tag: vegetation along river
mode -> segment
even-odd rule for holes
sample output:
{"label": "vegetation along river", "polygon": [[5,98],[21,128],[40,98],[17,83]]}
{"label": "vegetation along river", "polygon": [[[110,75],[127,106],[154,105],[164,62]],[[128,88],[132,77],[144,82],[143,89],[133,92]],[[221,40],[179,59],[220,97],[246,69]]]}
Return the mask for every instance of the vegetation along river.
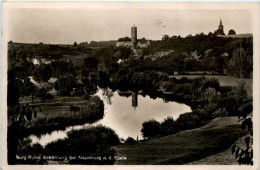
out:
{"label": "vegetation along river", "polygon": [[95,95],[99,96],[104,102],[105,108],[105,116],[100,120],[92,124],[79,125],[67,127],[65,130],[59,130],[46,134],[44,134],[39,137],[32,135],[29,137],[32,141],[32,143],[39,143],[43,146],[50,142],[60,139],[65,138],[67,132],[73,129],[80,129],[86,126],[101,124],[109,127],[113,129],[120,137],[125,139],[129,136],[135,138],[142,139],[141,131],[142,123],[148,120],[154,119],[158,121],[162,121],[169,116],[173,117],[175,121],[181,114],[187,112],[191,112],[191,108],[187,105],[175,102],[169,101],[165,101],[161,98],[152,99],[148,95],[144,96],[139,94],[130,92],[124,93],[119,91],[113,92],[110,89],[107,88],[103,89],[99,89]]}

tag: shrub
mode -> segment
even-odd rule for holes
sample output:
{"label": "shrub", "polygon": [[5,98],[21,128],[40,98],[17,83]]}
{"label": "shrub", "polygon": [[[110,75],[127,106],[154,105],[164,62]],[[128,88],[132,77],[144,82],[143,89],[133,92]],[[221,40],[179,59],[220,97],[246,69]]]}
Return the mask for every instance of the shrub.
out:
{"label": "shrub", "polygon": [[175,127],[174,123],[174,119],[171,117],[167,117],[161,124],[161,130],[163,135],[167,135],[175,133],[177,130]]}
{"label": "shrub", "polygon": [[218,80],[219,79],[213,78],[208,78],[210,79],[205,79],[202,81],[201,90],[202,91],[203,91],[209,88],[213,88],[217,91],[221,90],[220,89],[220,84]]}
{"label": "shrub", "polygon": [[141,128],[142,136],[145,138],[151,138],[156,136],[160,134],[161,130],[160,132],[160,123],[158,121],[154,120],[150,120],[145,122],[142,124],[142,130]]}
{"label": "shrub", "polygon": [[[102,125],[96,125],[98,126],[87,127],[83,129],[77,130],[73,130],[68,133],[68,138],[57,140],[59,141],[52,142],[46,145],[45,150],[45,154],[62,156],[66,155],[77,156],[91,156],[102,157],[102,159],[106,156],[107,160],[70,160],[71,164],[77,163],[90,164],[113,164],[113,158],[115,155],[115,150],[111,146],[120,144],[119,138],[117,134],[110,128],[106,127]],[[112,160],[107,159],[111,156]]]}
{"label": "shrub", "polygon": [[201,125],[201,121],[198,115],[197,115],[192,112],[191,113],[187,113],[181,114],[179,118],[177,119],[176,124],[177,125],[179,130],[181,130],[192,129],[200,126]]}
{"label": "shrub", "polygon": [[228,113],[225,108],[219,108],[219,109],[212,113],[212,115],[214,118],[217,117],[225,117],[229,114]]}
{"label": "shrub", "polygon": [[201,94],[202,99],[207,100],[210,102],[212,102],[215,98],[216,100],[217,94],[216,89],[214,88],[208,87],[210,88],[205,89],[202,94],[202,96]]}
{"label": "shrub", "polygon": [[203,121],[212,119],[211,113],[210,115],[205,109],[198,109],[197,111],[196,109],[196,114],[200,119],[201,120]]}
{"label": "shrub", "polygon": [[135,144],[137,141],[131,137],[128,137],[125,141],[125,143],[130,144]]}
{"label": "shrub", "polygon": [[249,115],[253,110],[252,101],[249,101],[249,102],[239,107],[239,109],[238,109],[240,113],[239,112],[239,117],[242,116],[240,117],[246,118],[248,114]]}

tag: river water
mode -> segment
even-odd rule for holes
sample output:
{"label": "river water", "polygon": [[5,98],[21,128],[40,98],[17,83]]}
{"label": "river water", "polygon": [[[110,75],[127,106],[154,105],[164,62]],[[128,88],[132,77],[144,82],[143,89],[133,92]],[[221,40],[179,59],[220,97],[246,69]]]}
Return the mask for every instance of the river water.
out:
{"label": "river water", "polygon": [[104,125],[113,129],[120,137],[125,139],[129,136],[135,138],[142,139],[141,130],[143,122],[149,120],[154,119],[160,122],[169,116],[173,117],[175,121],[181,114],[187,112],[191,112],[191,108],[187,105],[175,102],[166,102],[161,98],[151,99],[148,95],[144,96],[134,93],[130,92],[122,97],[122,93],[117,91],[113,92],[109,89],[99,89],[96,95],[100,97],[104,102],[105,107],[103,119],[100,120],[93,124],[89,124],[73,126],[68,127],[64,130],[60,130],[54,131],[48,134],[44,134],[40,137],[33,135],[29,137],[32,141],[32,144],[39,143],[43,146],[50,142],[60,139],[65,138],[67,132],[73,129],[80,129],[89,126],[100,124]]}

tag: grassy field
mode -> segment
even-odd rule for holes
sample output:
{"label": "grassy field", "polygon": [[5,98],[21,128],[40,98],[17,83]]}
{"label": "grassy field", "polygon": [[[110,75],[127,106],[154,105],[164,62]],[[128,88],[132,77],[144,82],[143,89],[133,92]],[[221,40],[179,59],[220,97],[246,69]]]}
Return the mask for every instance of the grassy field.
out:
{"label": "grassy field", "polygon": [[[168,136],[151,139],[134,145],[126,144],[115,147],[118,156],[123,156],[128,157],[126,161],[122,160],[115,163],[118,164],[180,164],[184,164],[201,159],[210,155],[216,154],[229,148],[237,139],[245,134],[241,129],[237,117],[223,117],[221,118],[216,118],[206,125],[196,129],[184,131]],[[217,162],[214,164],[222,164],[222,162]],[[231,156],[230,159],[234,159]]]}
{"label": "grassy field", "polygon": [[[222,165],[239,165],[239,164],[235,158],[234,160],[234,154],[231,153],[231,150],[232,146],[229,147],[229,148],[216,154],[208,156],[199,160],[188,163],[188,165],[202,165],[200,164],[207,165],[215,165],[220,162],[221,162]],[[245,139],[247,136],[251,136],[248,134],[246,135],[241,137],[234,143],[237,145],[244,148],[246,147],[245,144]]]}
{"label": "grassy field", "polygon": [[[30,103],[30,105],[37,105],[41,107],[42,112],[38,111],[37,117],[32,119],[32,121],[27,123],[24,132],[28,135],[33,134],[38,135],[56,130],[62,130],[69,126],[77,125],[81,125],[87,123],[92,123],[104,117],[104,106],[103,102],[99,97],[95,96],[90,97],[88,100],[78,97],[59,97],[55,96],[55,98],[50,100],[46,100],[43,104],[38,99],[32,104],[30,100],[26,100],[21,103],[22,104]],[[70,110],[70,105],[77,106],[79,110],[75,112]],[[14,113],[8,115],[9,123],[10,125],[11,120],[14,115],[15,110]]]}

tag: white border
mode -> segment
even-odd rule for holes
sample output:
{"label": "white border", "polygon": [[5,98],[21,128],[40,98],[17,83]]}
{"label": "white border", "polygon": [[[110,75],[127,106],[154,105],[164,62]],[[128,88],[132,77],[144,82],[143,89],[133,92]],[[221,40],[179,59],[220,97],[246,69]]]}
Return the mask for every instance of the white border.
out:
{"label": "white border", "polygon": [[[235,169],[239,170],[250,169],[254,170],[259,169],[259,115],[260,114],[259,109],[260,102],[259,101],[260,94],[259,89],[260,69],[260,45],[259,41],[260,39],[260,3],[254,2],[220,2],[216,3],[196,2],[123,2],[3,2],[2,7],[2,31],[1,76],[1,169],[5,170],[8,169],[26,170],[31,169],[61,169],[65,170],[70,169],[139,169],[172,169],[197,169],[201,170],[216,169],[220,170],[224,169],[231,170]],[[162,9],[247,9],[252,12],[253,22],[253,35],[254,57],[253,102],[254,112],[253,110],[254,146],[254,166],[237,166],[233,165],[225,166],[216,166],[200,165],[192,166],[184,165],[182,166],[178,165],[138,166],[128,166],[124,165],[118,166],[119,165],[108,166],[72,165],[7,165],[7,141],[6,137],[7,125],[7,60],[8,27],[7,29],[8,21],[8,17],[7,13],[9,9],[20,8],[58,8],[62,9],[67,8],[97,8],[101,9],[112,8],[118,8],[122,9],[129,8],[129,3],[131,3],[131,8]]]}

